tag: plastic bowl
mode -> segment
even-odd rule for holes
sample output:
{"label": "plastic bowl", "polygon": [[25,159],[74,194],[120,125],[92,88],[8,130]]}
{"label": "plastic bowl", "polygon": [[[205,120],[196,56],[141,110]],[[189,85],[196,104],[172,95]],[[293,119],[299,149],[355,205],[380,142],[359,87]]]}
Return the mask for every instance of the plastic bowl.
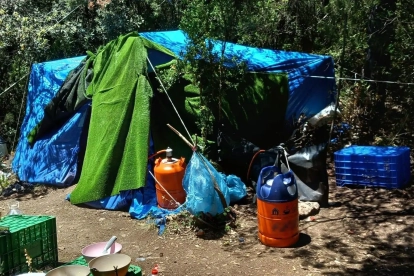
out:
{"label": "plastic bowl", "polygon": [[[105,247],[107,243],[108,242],[99,242],[87,246],[81,250],[82,255],[86,261],[87,262],[89,262],[93,259],[100,256],[104,255],[102,252]],[[116,254],[120,252],[122,248],[122,245],[116,242],[109,248],[109,254]]]}
{"label": "plastic bowl", "polygon": [[[89,266],[91,273],[95,276],[125,276],[128,272],[129,267],[131,262],[131,257],[125,254],[112,254],[110,255],[106,255],[95,258],[89,262]],[[115,266],[118,269],[115,272]]]}
{"label": "plastic bowl", "polygon": [[90,271],[89,267],[80,265],[66,265],[68,266],[63,266],[53,269],[46,273],[46,276],[85,276],[89,275]]}

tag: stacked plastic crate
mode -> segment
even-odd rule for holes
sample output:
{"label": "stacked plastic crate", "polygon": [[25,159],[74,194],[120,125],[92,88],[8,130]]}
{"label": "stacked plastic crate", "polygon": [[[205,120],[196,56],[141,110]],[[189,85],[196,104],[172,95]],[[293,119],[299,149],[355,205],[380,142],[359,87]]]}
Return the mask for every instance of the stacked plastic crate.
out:
{"label": "stacked plastic crate", "polygon": [[[12,215],[0,219],[0,275],[15,275],[24,272],[28,272],[30,268],[34,270],[41,270],[48,267],[52,268],[56,266],[58,261],[57,237],[55,217],[45,216]],[[26,259],[30,256],[30,262]]]}
{"label": "stacked plastic crate", "polygon": [[334,153],[335,162],[336,180],[337,186],[355,185],[359,185],[384,188],[389,189],[401,189],[406,187],[409,182],[411,177],[410,166],[410,149],[407,147],[361,146],[350,146]]}

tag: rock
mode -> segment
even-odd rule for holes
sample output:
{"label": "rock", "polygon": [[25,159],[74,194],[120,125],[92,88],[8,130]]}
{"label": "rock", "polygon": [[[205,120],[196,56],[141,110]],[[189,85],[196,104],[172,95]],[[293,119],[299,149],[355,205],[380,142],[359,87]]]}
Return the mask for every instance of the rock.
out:
{"label": "rock", "polygon": [[121,212],[123,213],[119,213],[118,216],[119,217],[129,217],[130,215],[130,214],[126,212]]}
{"label": "rock", "polygon": [[309,216],[315,215],[319,213],[320,207],[319,203],[315,202],[299,202],[299,215],[300,219],[303,219]]}
{"label": "rock", "polygon": [[204,236],[205,233],[204,230],[201,229],[197,231],[196,235],[199,237]]}

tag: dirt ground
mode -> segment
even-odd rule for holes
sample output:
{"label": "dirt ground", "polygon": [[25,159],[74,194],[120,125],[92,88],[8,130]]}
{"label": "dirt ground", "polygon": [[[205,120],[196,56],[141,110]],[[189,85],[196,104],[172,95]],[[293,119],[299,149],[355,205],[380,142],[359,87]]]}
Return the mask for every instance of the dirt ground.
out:
{"label": "dirt ground", "polygon": [[[181,222],[170,221],[163,236],[157,236],[157,228],[146,221],[140,221],[130,218],[128,212],[97,210],[74,206],[65,200],[65,196],[75,188],[58,189],[37,187],[34,193],[18,198],[22,211],[26,214],[41,215],[52,215],[57,217],[59,261],[64,263],[77,258],[84,246],[95,242],[108,240],[114,234],[123,246],[123,252],[131,256],[134,264],[141,267],[145,275],[149,275],[152,267],[158,263],[162,275],[414,275],[414,265],[414,208],[414,188],[409,188],[403,191],[393,190],[337,188],[331,178],[331,200],[342,204],[338,207],[322,209],[313,221],[304,219],[300,223],[301,237],[298,245],[289,249],[271,248],[261,245],[257,238],[256,206],[246,205],[235,207],[239,212],[237,228],[222,235],[205,235],[199,238],[193,230],[189,229]],[[5,213],[8,209],[8,202],[16,199],[6,198],[0,200],[0,212]]]}

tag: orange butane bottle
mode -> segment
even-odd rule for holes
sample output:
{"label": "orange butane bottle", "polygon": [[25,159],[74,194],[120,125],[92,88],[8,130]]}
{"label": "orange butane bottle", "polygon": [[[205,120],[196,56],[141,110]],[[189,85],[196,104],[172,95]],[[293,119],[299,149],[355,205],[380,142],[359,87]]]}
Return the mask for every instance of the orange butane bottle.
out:
{"label": "orange butane bottle", "polygon": [[178,205],[184,203],[186,199],[186,193],[183,187],[182,182],[184,175],[186,166],[185,162],[185,158],[176,159],[172,157],[172,149],[168,148],[166,151],[166,159],[158,158],[155,162],[154,173],[155,177],[159,183],[156,183],[156,192],[157,200],[159,207],[166,209],[177,209]]}

